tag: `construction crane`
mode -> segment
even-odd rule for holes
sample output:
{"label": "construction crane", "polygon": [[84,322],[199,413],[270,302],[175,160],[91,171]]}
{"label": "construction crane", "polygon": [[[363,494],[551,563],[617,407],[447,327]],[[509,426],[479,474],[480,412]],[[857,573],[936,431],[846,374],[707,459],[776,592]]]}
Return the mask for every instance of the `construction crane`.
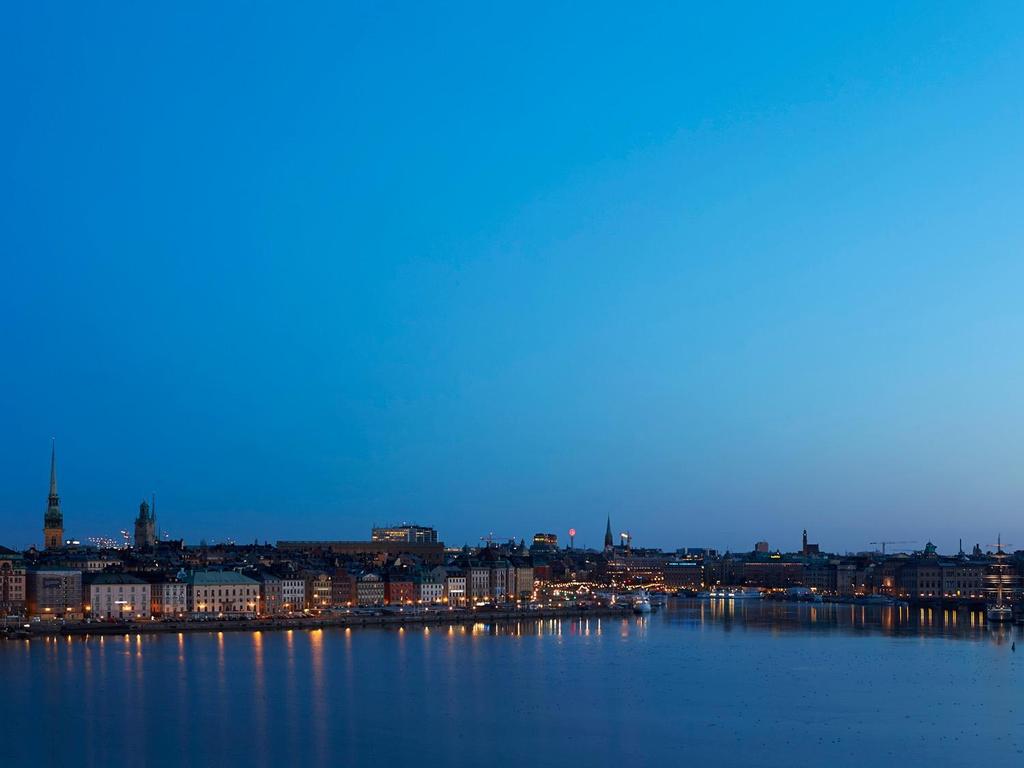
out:
{"label": "construction crane", "polygon": [[[919,543],[916,541],[873,541],[868,544],[876,546],[881,546],[881,554],[885,556],[887,545],[906,545]],[[896,551],[890,548],[890,552]]]}

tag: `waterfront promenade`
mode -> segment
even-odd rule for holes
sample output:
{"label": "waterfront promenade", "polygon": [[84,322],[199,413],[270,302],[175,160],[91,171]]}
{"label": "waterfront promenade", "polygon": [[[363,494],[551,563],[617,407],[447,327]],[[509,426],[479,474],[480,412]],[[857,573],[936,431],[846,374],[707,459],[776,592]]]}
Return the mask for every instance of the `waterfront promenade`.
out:
{"label": "waterfront promenade", "polygon": [[226,631],[274,631],[294,629],[312,629],[332,627],[376,627],[412,625],[463,625],[483,622],[490,623],[575,618],[628,616],[633,614],[630,608],[621,606],[579,608],[573,607],[527,610],[481,610],[459,609],[452,610],[367,613],[344,613],[316,616],[272,617],[253,619],[233,619],[121,622],[27,622],[8,628],[7,636],[21,639],[35,637],[138,634]]}

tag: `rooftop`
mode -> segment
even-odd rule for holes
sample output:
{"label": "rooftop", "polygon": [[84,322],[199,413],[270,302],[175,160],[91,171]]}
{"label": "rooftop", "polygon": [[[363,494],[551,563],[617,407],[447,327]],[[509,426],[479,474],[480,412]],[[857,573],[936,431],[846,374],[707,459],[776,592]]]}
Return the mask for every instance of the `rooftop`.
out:
{"label": "rooftop", "polygon": [[194,585],[220,585],[257,584],[255,580],[234,571],[196,571],[191,573],[186,577],[185,581]]}
{"label": "rooftop", "polygon": [[143,585],[147,583],[143,580],[129,574],[121,573],[101,573],[89,581],[94,585],[138,584]]}

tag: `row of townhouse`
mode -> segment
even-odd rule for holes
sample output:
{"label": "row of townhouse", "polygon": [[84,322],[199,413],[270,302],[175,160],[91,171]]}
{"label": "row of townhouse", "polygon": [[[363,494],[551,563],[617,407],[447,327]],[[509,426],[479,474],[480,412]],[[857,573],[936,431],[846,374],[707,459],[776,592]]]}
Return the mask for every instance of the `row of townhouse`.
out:
{"label": "row of townhouse", "polygon": [[492,602],[499,603],[530,599],[534,591],[534,569],[526,559],[496,558],[470,559],[462,569],[466,577],[466,594],[463,604],[475,605]]}
{"label": "row of townhouse", "polygon": [[253,571],[252,578],[259,584],[258,611],[261,615],[287,615],[307,611],[316,612],[339,608],[366,607],[390,605],[446,605],[461,607],[488,602],[503,602],[532,596],[534,588],[533,568],[526,562],[499,561],[492,563],[468,563],[463,565],[398,568],[383,571],[358,569],[352,566],[296,572]]}
{"label": "row of townhouse", "polygon": [[215,571],[201,570],[168,575],[153,575],[147,580],[126,573],[103,573],[87,579],[87,602],[84,607],[85,615],[99,619],[142,620],[151,618],[254,617],[259,613],[260,584],[253,579],[234,571]]}
{"label": "row of townhouse", "polygon": [[244,567],[239,570],[195,570],[97,573],[61,567],[25,569],[23,563],[13,555],[0,558],[0,607],[6,613],[34,615],[44,618],[121,620],[174,619],[209,617],[252,617],[258,615],[283,615],[340,608],[392,605],[445,605],[461,607],[531,598],[534,590],[534,570],[528,560],[495,559],[429,567],[421,565],[379,570],[360,570],[351,566],[327,570],[283,571]]}

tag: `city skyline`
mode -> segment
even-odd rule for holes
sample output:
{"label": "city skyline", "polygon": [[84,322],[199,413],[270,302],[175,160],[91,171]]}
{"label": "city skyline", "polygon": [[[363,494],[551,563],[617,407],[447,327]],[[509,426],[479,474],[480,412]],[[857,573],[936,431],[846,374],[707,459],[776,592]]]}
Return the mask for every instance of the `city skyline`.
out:
{"label": "city skyline", "polygon": [[[131,541],[133,527],[135,541],[142,535],[150,541],[172,539],[181,539],[190,544],[201,542],[246,544],[252,541],[273,541],[310,537],[297,536],[293,530],[272,536],[190,536],[181,532],[169,533],[156,526],[154,493],[149,499],[143,498],[136,511],[138,516],[132,523],[112,531],[91,531],[87,534],[71,532],[66,539],[86,543],[98,541],[118,542],[123,537],[126,547]],[[720,552],[747,552],[767,546],[776,551],[791,552],[807,550],[809,530],[803,529],[799,547],[769,541],[755,533],[750,534],[751,545],[723,546],[705,542],[646,543],[633,541],[634,536],[628,526],[619,526],[613,530],[611,516],[607,513],[601,543],[592,545],[585,537],[580,538],[576,548],[598,551],[627,542],[640,548],[672,550],[685,547],[714,549]],[[18,544],[22,550],[36,545],[40,550],[63,547],[64,522],[57,482],[56,438],[51,438],[48,502],[44,517],[42,543]],[[478,537],[468,538],[460,544],[453,540],[446,542],[449,547],[466,545],[474,547],[490,542],[530,540],[536,535],[555,535],[561,548],[587,530],[586,526],[578,530],[573,525],[560,532],[549,526],[529,533],[501,536],[488,531]],[[923,551],[927,545],[936,545],[935,540],[927,539],[902,540],[886,538],[870,541],[866,547],[846,546],[823,547],[821,551],[845,554],[860,552],[885,552],[888,544],[890,553]],[[997,546],[1014,546],[1006,542],[1000,545],[978,541],[968,542],[959,536],[956,549],[962,552],[977,547],[990,552]],[[371,527],[375,533],[393,527],[418,526],[407,518],[388,521],[373,521]],[[336,533],[313,538],[363,541],[365,530],[345,535]],[[778,540],[788,542],[788,537],[783,536]],[[1001,531],[996,538],[1003,540]],[[821,545],[814,544],[815,551]],[[953,551],[939,546],[944,551]]]}
{"label": "city skyline", "polygon": [[140,499],[158,494],[162,525],[191,539],[363,536],[374,521],[428,519],[453,543],[575,527],[578,545],[600,546],[606,514],[643,544],[748,547],[758,538],[786,548],[808,527],[825,548],[862,549],[872,540],[932,540],[948,551],[958,542],[1024,541],[1023,357],[1021,179],[1024,155],[1019,112],[1022,8],[998,2],[975,8],[910,3],[876,13],[810,4],[743,10],[675,6],[512,9],[338,6],[318,9],[126,8],[113,19],[85,8],[14,9],[0,33],[9,119],[0,123],[6,153],[0,222],[4,259],[0,323],[5,328],[0,503],[6,545],[39,543],[49,438],[57,437],[65,530],[87,536],[130,529]]}

